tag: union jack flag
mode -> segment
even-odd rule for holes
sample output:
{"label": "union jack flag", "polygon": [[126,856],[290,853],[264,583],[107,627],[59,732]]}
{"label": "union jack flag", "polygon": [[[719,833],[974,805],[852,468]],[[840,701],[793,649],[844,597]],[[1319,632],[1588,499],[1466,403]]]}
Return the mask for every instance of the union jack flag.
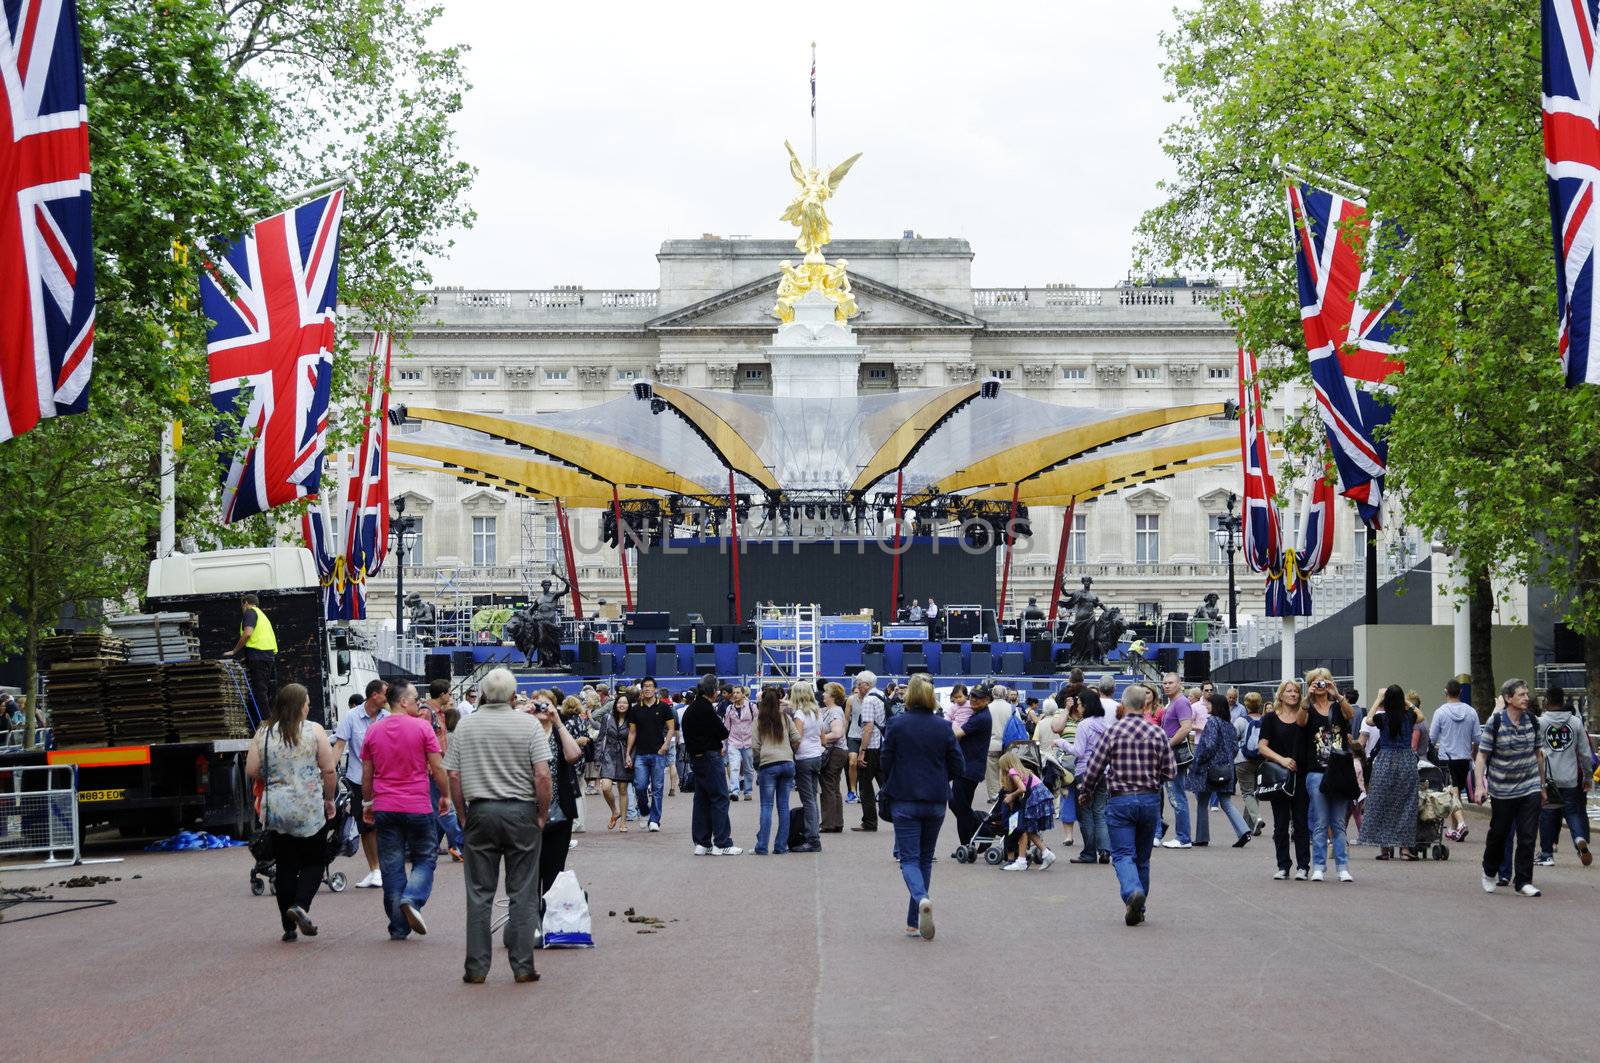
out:
{"label": "union jack flag", "polygon": [[379,570],[386,555],[389,528],[388,459],[388,415],[390,370],[392,359],[392,336],[378,332],[374,337],[368,375],[368,388],[363,410],[362,438],[355,456],[356,469],[350,479],[344,509],[344,561],[351,582],[350,619],[365,618],[366,578]]}
{"label": "union jack flag", "polygon": [[1282,548],[1281,527],[1267,437],[1261,423],[1262,409],[1256,354],[1240,346],[1238,350],[1238,368],[1241,451],[1244,476],[1242,542],[1245,560],[1251,571],[1266,572],[1279,567]]}
{"label": "union jack flag", "polygon": [[1302,576],[1312,576],[1323,571],[1331,559],[1333,550],[1336,497],[1325,467],[1319,463],[1308,472],[1308,501],[1301,518],[1298,534],[1296,552],[1297,571]]}
{"label": "union jack flag", "polygon": [[75,0],[5,0],[0,35],[0,277],[0,439],[6,440],[33,429],[41,419],[86,411],[92,370],[95,315],[88,122]]}
{"label": "union jack flag", "polygon": [[323,464],[334,342],[339,236],[343,191],[339,191],[257,222],[244,237],[203,267],[200,278],[203,307],[213,323],[207,337],[212,401],[224,418],[217,435],[223,446],[223,521],[229,523],[318,492]]}
{"label": "union jack flag", "polygon": [[1289,183],[1288,197],[1297,246],[1296,261],[1303,332],[1311,365],[1312,380],[1342,494],[1356,502],[1365,522],[1377,527],[1387,458],[1387,446],[1377,439],[1374,430],[1389,420],[1389,404],[1358,384],[1377,385],[1401,368],[1393,338],[1403,311],[1398,295],[1370,310],[1362,305],[1362,289],[1371,287],[1371,273],[1363,273],[1361,257],[1371,225],[1363,203],[1301,183]]}
{"label": "union jack flag", "polygon": [[344,558],[331,553],[335,538],[331,516],[328,510],[326,496],[320,496],[302,513],[302,528],[308,550],[312,553],[325,594],[325,618],[329,620],[351,619],[349,609],[350,589],[345,570]]}
{"label": "union jack flag", "polygon": [[1600,123],[1596,123],[1600,97],[1596,82],[1597,0],[1542,0],[1542,103],[1547,182],[1555,254],[1559,324],[1558,350],[1568,386],[1600,383],[1600,355],[1596,357],[1594,327],[1600,288],[1595,279],[1595,254],[1600,217],[1595,208],[1595,183],[1600,171]]}

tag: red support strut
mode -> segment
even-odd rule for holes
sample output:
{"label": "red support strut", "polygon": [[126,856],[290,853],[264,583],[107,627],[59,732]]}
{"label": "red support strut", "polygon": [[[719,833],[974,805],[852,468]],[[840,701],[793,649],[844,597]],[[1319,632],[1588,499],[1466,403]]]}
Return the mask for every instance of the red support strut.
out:
{"label": "red support strut", "polygon": [[582,619],[584,615],[582,600],[566,509],[559,498],[556,501],[557,516],[562,539],[563,552],[567,569],[567,579],[571,589],[575,618]]}
{"label": "red support strut", "polygon": [[732,576],[734,603],[734,624],[742,623],[742,607],[740,579],[738,524],[739,519],[734,491],[734,474],[730,468],[728,476],[729,515],[732,557]]}
{"label": "red support strut", "polygon": [[627,611],[632,612],[634,608],[629,575],[627,552],[629,540],[621,513],[618,487],[613,483],[613,513],[618,539],[618,545]]}
{"label": "red support strut", "polygon": [[1048,615],[1048,621],[1053,638],[1063,583],[1064,567],[1067,559],[1070,537],[1072,535],[1076,501],[1075,496],[1064,511],[1064,521],[1061,535]]}
{"label": "red support strut", "polygon": [[1005,619],[1006,599],[1009,581],[1009,576],[1014,550],[1014,538],[1013,529],[1017,511],[1020,483],[1014,484],[1012,497],[1004,535],[1006,554],[997,610],[997,614],[1002,624]]}

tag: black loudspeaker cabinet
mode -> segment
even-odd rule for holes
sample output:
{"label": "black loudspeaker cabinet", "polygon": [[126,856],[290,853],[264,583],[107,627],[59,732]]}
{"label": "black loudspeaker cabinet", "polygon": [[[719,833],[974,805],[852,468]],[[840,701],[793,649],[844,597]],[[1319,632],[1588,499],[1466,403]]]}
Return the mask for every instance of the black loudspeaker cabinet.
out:
{"label": "black loudspeaker cabinet", "polygon": [[1031,651],[1031,661],[1040,662],[1047,664],[1053,664],[1053,643],[1041,640],[1029,643]]}
{"label": "black loudspeaker cabinet", "polygon": [[452,671],[452,660],[450,655],[441,653],[431,653],[425,657],[425,678],[430,683],[436,679],[450,680]]}
{"label": "black loudspeaker cabinet", "polygon": [[471,650],[462,651],[458,650],[451,653],[451,658],[453,672],[464,677],[471,674],[475,666],[474,656]]}
{"label": "black loudspeaker cabinet", "polygon": [[577,659],[581,664],[590,665],[597,664],[599,660],[599,643],[592,639],[585,639],[578,643]]}
{"label": "black loudspeaker cabinet", "polygon": [[1179,650],[1175,647],[1162,647],[1157,650],[1156,659],[1159,670],[1163,673],[1176,673],[1179,669]]}
{"label": "black loudspeaker cabinet", "polygon": [[1552,648],[1556,663],[1571,664],[1585,663],[1582,637],[1566,623],[1558,621],[1554,625]]}
{"label": "black loudspeaker cabinet", "polygon": [[1210,679],[1210,653],[1206,650],[1191,650],[1184,653],[1183,658],[1183,680],[1187,683],[1195,683],[1204,682]]}
{"label": "black loudspeaker cabinet", "polygon": [[952,640],[969,640],[982,633],[982,610],[975,607],[951,607],[946,612],[946,637]]}

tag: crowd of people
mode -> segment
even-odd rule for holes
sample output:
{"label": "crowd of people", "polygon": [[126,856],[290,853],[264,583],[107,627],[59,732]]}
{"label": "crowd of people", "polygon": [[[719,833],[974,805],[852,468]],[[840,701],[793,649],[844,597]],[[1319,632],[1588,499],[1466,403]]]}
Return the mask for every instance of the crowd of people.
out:
{"label": "crowd of people", "polygon": [[[692,792],[691,839],[697,857],[821,853],[825,835],[843,832],[847,806],[859,807],[858,833],[876,833],[887,820],[907,893],[906,935],[933,938],[932,871],[946,814],[954,819],[958,863],[996,846],[1004,872],[1049,871],[1061,849],[1082,848],[1071,864],[1111,865],[1129,927],[1148,918],[1151,851],[1209,846],[1213,810],[1241,849],[1265,831],[1264,807],[1272,812],[1273,879],[1320,882],[1355,882],[1351,842],[1376,848],[1379,861],[1426,856],[1430,815],[1445,841],[1465,842],[1470,831],[1461,800],[1492,804],[1483,857],[1482,888],[1538,897],[1533,867],[1550,864],[1563,825],[1583,866],[1591,863],[1585,798],[1600,762],[1560,689],[1546,691],[1542,710],[1531,707],[1527,683],[1509,680],[1484,723],[1452,679],[1431,718],[1399,686],[1386,687],[1370,710],[1322,668],[1280,684],[1272,696],[1184,685],[1170,672],[1158,684],[1087,683],[1079,672],[1041,703],[989,680],[939,696],[923,674],[902,685],[861,670],[850,684],[800,682],[751,690],[706,676],[675,699],[648,676],[633,684],[519,692],[512,673],[498,668],[459,704],[440,680],[422,698],[411,683],[374,681],[329,734],[306,718],[306,689],[285,685],[250,750],[247,773],[259,783],[261,819],[274,836],[278,900],[284,940],[318,932],[308,912],[326,865],[342,787],[370,872],[356,886],[381,890],[390,936],[424,935],[435,862],[443,853],[466,866],[469,929],[465,981],[481,982],[489,970],[491,905],[503,862],[512,915],[504,937],[517,980],[533,980],[540,900],[566,864],[588,793],[605,800],[608,831],[660,831],[669,795]],[[750,848],[735,844],[728,807],[740,799],[761,802]]]}

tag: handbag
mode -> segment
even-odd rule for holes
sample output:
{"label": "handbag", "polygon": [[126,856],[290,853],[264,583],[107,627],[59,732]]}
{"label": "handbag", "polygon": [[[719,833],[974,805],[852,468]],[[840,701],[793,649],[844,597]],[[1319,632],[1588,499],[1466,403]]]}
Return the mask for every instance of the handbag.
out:
{"label": "handbag", "polygon": [[263,782],[261,816],[262,828],[249,843],[249,850],[258,864],[267,864],[275,861],[276,832],[266,826],[268,818],[268,796],[271,788],[265,783],[268,777],[267,758],[269,743],[267,729],[261,731],[262,757],[262,770],[261,774]]}
{"label": "handbag", "polygon": [[1296,775],[1278,763],[1268,760],[1263,760],[1258,777],[1258,784],[1255,792],[1258,797],[1279,794],[1286,797],[1291,797],[1295,794],[1296,782]]}
{"label": "handbag", "polygon": [[1194,760],[1195,745],[1192,734],[1181,744],[1173,749],[1175,764],[1180,768],[1188,766]]}
{"label": "handbag", "polygon": [[1231,764],[1220,767],[1215,767],[1208,770],[1206,774],[1206,788],[1208,792],[1221,792],[1232,794],[1235,787],[1235,779]]}

